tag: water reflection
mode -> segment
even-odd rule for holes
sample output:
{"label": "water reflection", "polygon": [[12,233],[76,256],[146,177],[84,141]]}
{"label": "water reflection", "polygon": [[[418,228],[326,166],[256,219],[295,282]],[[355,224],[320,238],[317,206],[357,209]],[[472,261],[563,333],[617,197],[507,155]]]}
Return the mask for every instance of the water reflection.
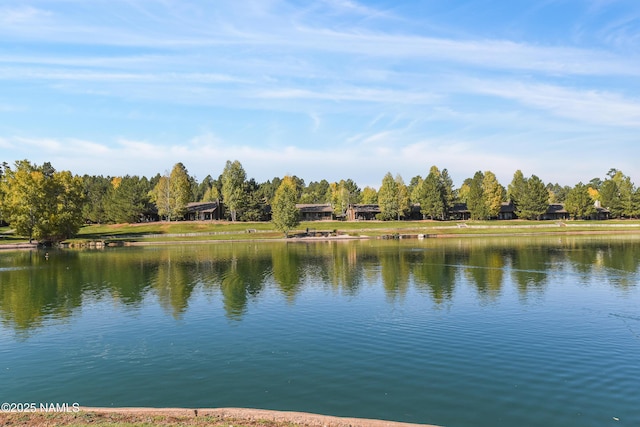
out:
{"label": "water reflection", "polygon": [[221,299],[225,314],[229,319],[239,321],[246,314],[251,300],[258,299],[265,289],[274,289],[289,303],[294,303],[297,296],[308,286],[321,286],[353,297],[365,286],[382,286],[389,302],[403,302],[411,288],[431,299],[436,306],[450,303],[457,287],[471,285],[476,291],[480,303],[499,299],[506,286],[514,286],[522,299],[541,294],[551,285],[550,276],[570,271],[587,284],[596,277],[622,292],[637,286],[640,242],[639,238],[608,238],[564,238],[439,239],[420,241],[381,241],[294,243],[244,243],[146,248],[128,248],[99,251],[51,251],[47,260],[42,252],[1,252],[0,257],[0,318],[5,326],[25,331],[41,327],[47,319],[65,320],[79,310],[85,302],[107,298],[126,307],[139,308],[148,297],[155,298],[166,313],[178,319],[188,312],[189,304],[198,290]]}

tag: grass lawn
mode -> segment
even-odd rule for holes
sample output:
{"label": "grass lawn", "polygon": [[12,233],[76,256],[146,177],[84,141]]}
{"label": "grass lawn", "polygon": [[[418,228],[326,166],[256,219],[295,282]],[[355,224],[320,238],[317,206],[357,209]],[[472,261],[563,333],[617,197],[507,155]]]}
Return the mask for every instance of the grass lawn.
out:
{"label": "grass lawn", "polygon": [[[403,234],[410,235],[422,234],[435,235],[491,235],[592,232],[621,232],[640,231],[640,220],[577,221],[553,221],[497,220],[495,221],[356,221],[352,222],[336,221],[326,221],[304,222],[290,232],[290,235],[301,235],[307,231],[356,236],[377,237],[383,235]],[[179,221],[181,222],[162,222],[135,224],[89,225],[82,227],[78,235],[68,242],[75,244],[93,241],[159,242],[276,239],[282,238],[283,234],[275,229],[271,222],[233,222],[219,221],[197,222]],[[14,235],[8,227],[0,227],[0,245],[29,242],[26,238]]]}
{"label": "grass lawn", "polygon": [[24,237],[15,235],[10,227],[0,227],[0,245],[7,244],[28,243],[29,239]]}
{"label": "grass lawn", "polygon": [[0,413],[0,424],[15,426],[50,426],[81,427],[150,427],[154,426],[169,427],[201,426],[214,427],[287,427],[304,426],[304,424],[298,424],[265,420],[247,420],[225,419],[214,416],[207,416],[197,417],[157,415],[123,414],[103,414],[87,412],[81,412],[76,414],[68,413]]}

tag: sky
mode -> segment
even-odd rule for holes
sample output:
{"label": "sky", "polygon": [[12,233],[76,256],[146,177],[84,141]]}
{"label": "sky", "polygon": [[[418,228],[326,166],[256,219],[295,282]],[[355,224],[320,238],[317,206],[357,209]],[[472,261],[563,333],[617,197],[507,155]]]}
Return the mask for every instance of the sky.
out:
{"label": "sky", "polygon": [[0,5],[0,161],[51,162],[56,169],[81,174],[112,176],[163,174],[180,161],[196,179],[220,175],[227,160],[240,160],[248,176],[260,182],[290,174],[309,181],[352,179],[361,186],[379,186],[385,173],[400,174],[407,183],[416,175],[425,176],[432,165],[448,169],[456,186],[479,170],[494,172],[503,185],[508,185],[517,169],[551,183],[571,186],[605,175],[612,167],[622,171],[640,185],[640,3],[636,0],[476,0],[359,1],[355,0],[1,0]]}

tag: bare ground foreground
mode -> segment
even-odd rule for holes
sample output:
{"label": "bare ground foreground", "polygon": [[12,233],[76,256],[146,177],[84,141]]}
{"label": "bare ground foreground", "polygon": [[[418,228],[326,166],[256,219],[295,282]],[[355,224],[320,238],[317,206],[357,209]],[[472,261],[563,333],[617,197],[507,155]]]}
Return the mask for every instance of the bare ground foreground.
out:
{"label": "bare ground foreground", "polygon": [[298,412],[293,412],[238,408],[195,409],[171,408],[88,408],[82,407],[79,412],[57,413],[35,412],[31,413],[9,412],[0,413],[0,425],[37,427],[70,426],[76,427],[93,426],[162,426],[166,427],[181,426],[242,427],[434,427],[423,424],[416,424],[379,420],[337,417]]}

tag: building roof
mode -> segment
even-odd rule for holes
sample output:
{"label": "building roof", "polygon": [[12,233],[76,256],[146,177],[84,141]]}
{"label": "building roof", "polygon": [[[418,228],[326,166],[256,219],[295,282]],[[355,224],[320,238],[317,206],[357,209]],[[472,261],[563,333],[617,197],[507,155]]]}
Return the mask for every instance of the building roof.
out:
{"label": "building roof", "polygon": [[355,212],[358,213],[379,213],[381,212],[380,208],[378,204],[354,204],[349,207]]}
{"label": "building roof", "polygon": [[296,208],[300,210],[301,213],[332,213],[334,208],[329,204],[296,204]]}
{"label": "building roof", "polygon": [[468,213],[470,212],[466,204],[467,203],[455,203],[451,209],[451,212],[456,213]]}
{"label": "building roof", "polygon": [[557,203],[552,203],[554,204],[549,204],[547,209],[546,212],[548,214],[568,214],[563,204]]}
{"label": "building roof", "polygon": [[192,202],[187,204],[187,213],[204,212],[214,212],[218,207],[218,202]]}
{"label": "building roof", "polygon": [[515,211],[515,206],[510,202],[503,202],[501,205],[500,209],[500,213],[514,213]]}

